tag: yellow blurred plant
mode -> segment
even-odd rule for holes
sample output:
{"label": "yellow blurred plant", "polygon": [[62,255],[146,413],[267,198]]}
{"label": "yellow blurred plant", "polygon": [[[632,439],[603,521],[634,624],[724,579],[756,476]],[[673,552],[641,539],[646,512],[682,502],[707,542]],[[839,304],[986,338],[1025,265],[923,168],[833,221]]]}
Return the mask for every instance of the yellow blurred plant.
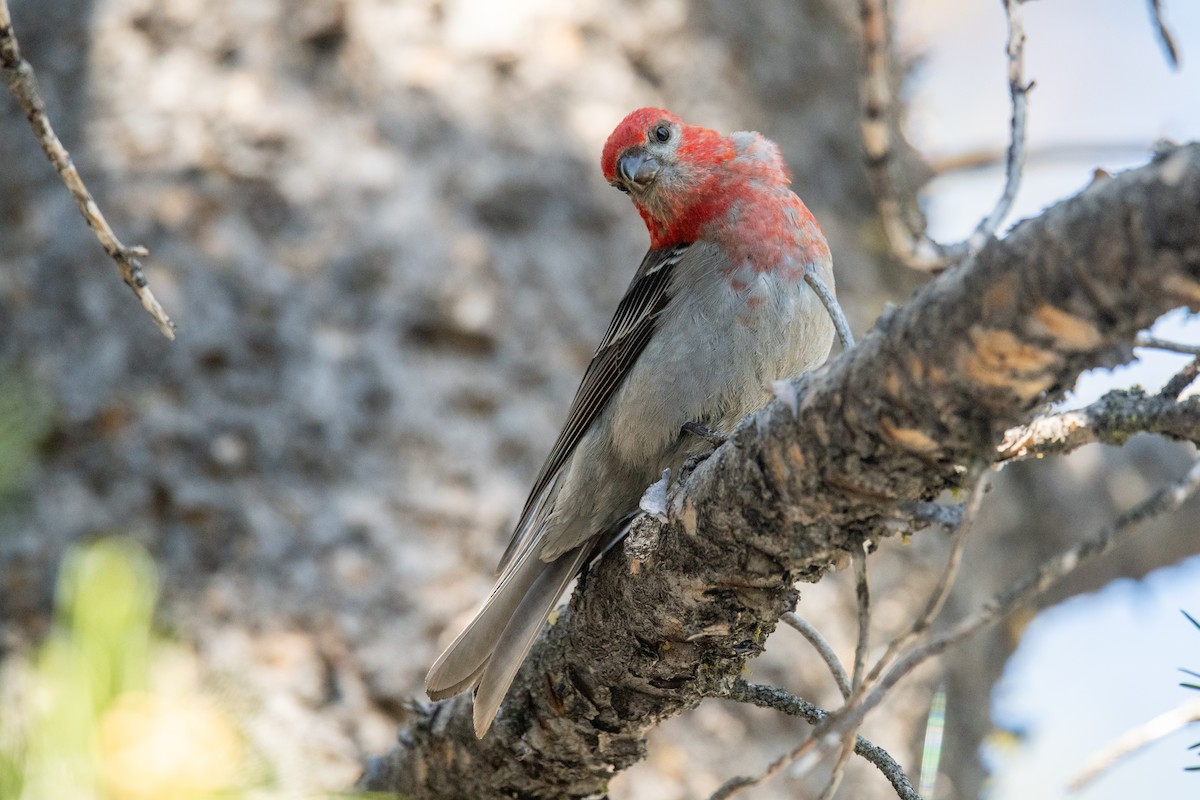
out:
{"label": "yellow blurred plant", "polygon": [[237,797],[247,788],[251,754],[231,717],[201,691],[195,659],[184,650],[153,637],[152,620],[158,581],[151,559],[141,547],[126,539],[110,538],[74,550],[66,557],[58,580],[56,618],[51,634],[34,657],[23,661],[10,657],[0,668],[0,800],[47,800],[60,798],[128,800],[196,800]]}

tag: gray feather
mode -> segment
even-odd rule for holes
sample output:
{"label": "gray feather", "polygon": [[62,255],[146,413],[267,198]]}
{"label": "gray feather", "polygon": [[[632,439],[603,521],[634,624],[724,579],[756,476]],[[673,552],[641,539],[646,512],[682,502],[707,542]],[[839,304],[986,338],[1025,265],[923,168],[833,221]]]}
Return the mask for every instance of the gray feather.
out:
{"label": "gray feather", "polygon": [[490,727],[511,684],[555,605],[565,589],[581,568],[590,550],[583,546],[550,563],[537,562],[542,570],[525,592],[522,600],[495,645],[490,658],[484,666],[475,691],[473,713],[474,725],[477,736],[482,738]]}
{"label": "gray feather", "polygon": [[515,613],[528,592],[548,565],[541,561],[531,551],[506,566],[493,591],[469,625],[451,644],[432,666],[426,678],[426,691],[432,700],[440,700],[470,688],[478,679]]}
{"label": "gray feather", "polygon": [[[828,355],[834,328],[816,296],[803,282],[782,274],[758,271],[749,263],[731,263],[721,247],[701,243],[649,252],[584,376],[564,429],[534,485],[502,564],[499,582],[477,616],[431,668],[426,691],[435,701],[475,686],[474,726],[479,737],[486,733],[520,667],[555,603],[595,547],[637,509],[642,492],[667,468],[676,471],[687,456],[706,448],[705,443],[679,432],[687,421],[729,435],[742,417],[767,402],[770,382],[815,367]],[[832,275],[827,257],[812,265],[832,287]],[[671,327],[671,337],[653,337],[664,325]]]}

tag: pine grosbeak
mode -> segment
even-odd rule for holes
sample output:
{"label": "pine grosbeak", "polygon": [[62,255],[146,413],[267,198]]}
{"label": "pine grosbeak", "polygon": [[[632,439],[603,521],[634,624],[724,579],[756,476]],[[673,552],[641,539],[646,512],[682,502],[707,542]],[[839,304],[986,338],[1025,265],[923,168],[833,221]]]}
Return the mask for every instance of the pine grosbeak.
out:
{"label": "pine grosbeak", "polygon": [[474,721],[477,736],[486,734],[520,666],[565,587],[588,560],[610,544],[637,510],[642,493],[668,467],[675,472],[688,456],[705,450],[705,442],[681,429],[688,422],[728,435],[743,416],[766,404],[770,382],[814,368],[827,357],[835,334],[831,319],[804,280],[805,269],[813,270],[832,289],[831,254],[815,219],[789,187],[790,177],[777,146],[754,131],[726,135],[690,125],[662,109],[643,107],[625,118],[606,141],[600,165],[608,182],[629,195],[649,230],[651,244],[583,377],[563,429],[536,479],[501,565],[497,584],[476,617],[433,665],[427,677],[427,692],[435,701],[475,686]]}

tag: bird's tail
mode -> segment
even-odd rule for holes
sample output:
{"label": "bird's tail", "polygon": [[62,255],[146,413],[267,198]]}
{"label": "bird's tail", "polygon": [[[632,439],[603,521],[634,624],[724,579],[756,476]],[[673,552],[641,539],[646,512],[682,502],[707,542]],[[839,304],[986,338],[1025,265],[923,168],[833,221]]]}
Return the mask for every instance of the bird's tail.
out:
{"label": "bird's tail", "polygon": [[531,547],[506,566],[491,594],[473,620],[436,661],[426,677],[426,690],[431,699],[440,700],[475,686],[473,717],[477,736],[482,737],[490,727],[510,686],[548,616],[567,585],[581,568],[590,550],[586,543],[550,562],[543,562]]}

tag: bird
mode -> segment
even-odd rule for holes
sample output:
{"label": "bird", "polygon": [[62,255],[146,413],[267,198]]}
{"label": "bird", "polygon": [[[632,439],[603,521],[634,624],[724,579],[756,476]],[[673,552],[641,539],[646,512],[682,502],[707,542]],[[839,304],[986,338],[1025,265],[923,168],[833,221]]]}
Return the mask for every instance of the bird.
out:
{"label": "bird", "polygon": [[804,277],[811,272],[833,291],[832,255],[816,219],[790,187],[791,179],[778,145],[754,131],[728,134],[687,124],[670,111],[649,106],[629,113],[608,137],[601,155],[601,170],[607,182],[629,196],[648,230],[651,242],[583,376],[564,425],[533,484],[500,565],[495,587],[473,619],[432,665],[426,679],[426,693],[435,701],[474,689],[473,722],[477,737],[486,735],[518,671],[570,580],[620,536],[637,511],[642,494],[664,472],[713,447],[694,433],[731,434],[740,419],[768,403],[771,383],[814,369],[828,357],[834,336],[834,323]]}

